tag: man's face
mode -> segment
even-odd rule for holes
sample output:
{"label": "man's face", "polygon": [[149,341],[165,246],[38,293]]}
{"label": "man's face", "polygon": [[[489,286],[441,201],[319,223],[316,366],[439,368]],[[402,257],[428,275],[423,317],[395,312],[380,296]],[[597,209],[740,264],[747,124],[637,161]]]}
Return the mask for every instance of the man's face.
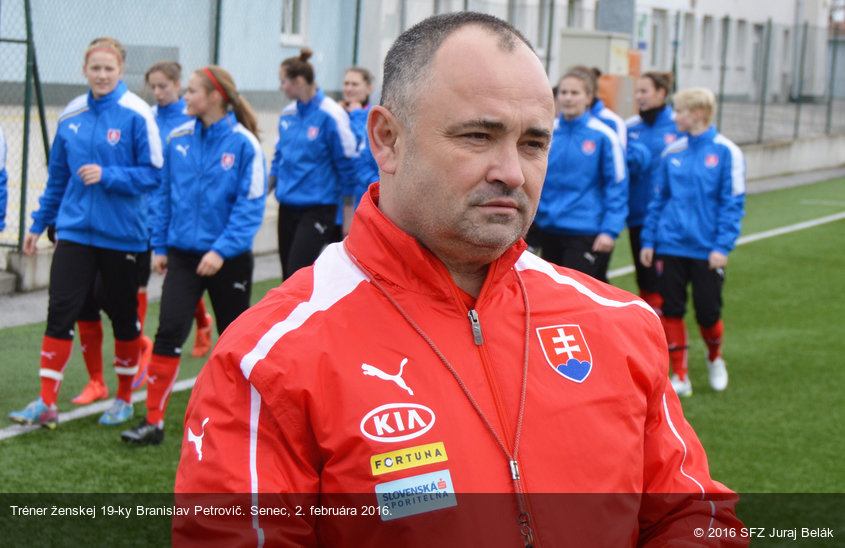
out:
{"label": "man's face", "polygon": [[468,26],[456,32],[444,41],[430,65],[431,76],[419,91],[409,127],[398,130],[396,172],[382,186],[380,207],[395,223],[446,262],[491,262],[525,234],[535,214],[545,176],[554,114],[554,106],[547,77],[537,57],[521,41],[511,53],[499,48],[499,38],[476,26]]}

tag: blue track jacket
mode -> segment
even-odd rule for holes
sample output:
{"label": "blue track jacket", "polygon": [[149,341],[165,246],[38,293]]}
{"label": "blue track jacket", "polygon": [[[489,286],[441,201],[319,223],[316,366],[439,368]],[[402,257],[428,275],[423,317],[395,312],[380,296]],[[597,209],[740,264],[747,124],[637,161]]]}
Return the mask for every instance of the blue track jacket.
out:
{"label": "blue track jacket", "polygon": [[627,210],[627,175],[623,151],[615,134],[610,128],[587,113],[573,120],[566,120],[560,115],[554,131],[549,155],[548,168],[535,221],[538,227],[549,232],[568,235],[595,235],[604,233],[616,238],[624,227]]}
{"label": "blue track jacket", "polygon": [[610,109],[606,107],[602,100],[596,99],[589,112],[596,118],[603,122],[615,132],[624,152],[627,147],[627,139],[625,122],[620,116]]}
{"label": "blue track jacket", "polygon": [[5,218],[7,203],[7,182],[6,159],[7,147],[4,132],[0,126],[0,231],[5,230]]}
{"label": "blue track jacket", "polygon": [[[89,92],[72,100],[60,115],[56,136],[50,153],[48,182],[39,202],[40,208],[32,214],[34,222],[29,232],[41,234],[49,224],[56,222],[57,238],[82,244],[124,251],[138,252],[147,250],[148,234],[145,194],[153,191],[159,186],[159,173],[163,160],[160,136],[150,108],[143,100],[128,90],[123,82],[119,82],[114,91],[96,100]],[[99,183],[86,186],[77,174],[78,169],[85,164],[99,164],[102,168],[102,179]]]}
{"label": "blue track jacket", "polygon": [[629,212],[627,223],[629,227],[642,226],[645,220],[649,202],[654,188],[653,181],[656,170],[661,166],[661,155],[665,148],[673,143],[680,135],[674,120],[674,113],[671,107],[667,105],[659,112],[653,125],[648,125],[638,114],[626,120],[628,140],[629,156],[637,157],[635,149],[641,146],[648,150],[648,155],[642,154],[637,168],[631,167],[629,171]]}
{"label": "blue track jacket", "polygon": [[284,108],[279,121],[279,138],[276,144],[270,174],[277,176],[276,197],[279,202],[287,207],[304,208],[320,205],[338,205],[342,196],[353,196],[359,179],[356,170],[356,140],[351,129],[348,114],[319,88],[316,95],[307,103],[295,102]]}
{"label": "blue track jacket", "polygon": [[351,128],[356,138],[358,155],[356,161],[358,176],[357,186],[354,195],[354,203],[356,208],[370,184],[379,180],[379,168],[373,157],[369,148],[369,144],[367,132],[367,121],[371,106],[369,103],[366,107],[349,112]]}
{"label": "blue track jacket", "polygon": [[172,131],[177,127],[189,121],[195,119],[186,113],[186,104],[184,98],[179,98],[178,100],[166,106],[152,105],[152,111],[159,130],[163,145],[166,145],[166,140]]}
{"label": "blue track jacket", "polygon": [[[152,111],[161,136],[163,149],[166,145],[166,141],[171,132],[177,127],[185,123],[194,119],[194,118],[186,114],[186,105],[184,98],[180,98],[176,101],[166,106],[152,105]],[[156,205],[152,202],[159,197],[159,193],[153,193],[148,196],[149,200],[148,215],[150,230],[152,232],[155,221],[156,209]]]}
{"label": "blue track jacket", "polygon": [[266,175],[264,155],[258,139],[239,123],[233,113],[229,113],[208,128],[194,118],[173,130],[167,141],[161,191],[155,204],[156,216],[152,238],[152,246],[156,254],[166,255],[169,246],[199,256],[212,249],[226,260],[250,250],[263,218],[266,190]]}
{"label": "blue track jacket", "polygon": [[648,206],[648,213],[641,235],[642,248],[653,248],[656,254],[660,254],[707,260],[711,251],[717,251],[726,255],[733,249],[740,231],[745,199],[745,164],[743,155],[738,146],[720,134],[712,127],[698,136],[684,135],[664,150],[662,161],[654,176],[655,193]]}

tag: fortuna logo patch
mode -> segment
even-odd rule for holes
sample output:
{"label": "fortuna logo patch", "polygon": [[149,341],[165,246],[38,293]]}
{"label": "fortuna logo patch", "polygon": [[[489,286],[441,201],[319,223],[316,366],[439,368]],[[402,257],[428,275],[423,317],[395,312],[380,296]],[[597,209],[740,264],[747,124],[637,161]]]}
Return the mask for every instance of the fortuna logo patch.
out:
{"label": "fortuna logo patch", "polygon": [[423,445],[376,455],[371,457],[371,467],[373,475],[378,475],[417,467],[435,463],[443,462],[448,460],[446,453],[444,444],[441,442],[431,444]]}
{"label": "fortuna logo patch", "polygon": [[595,142],[591,140],[585,140],[582,144],[582,152],[587,155],[591,155],[595,152],[596,146]]}
{"label": "fortuna logo patch", "polygon": [[387,507],[388,511],[380,514],[382,520],[386,521],[455,506],[457,503],[449,469],[422,474],[376,485],[375,490],[378,505]]}
{"label": "fortuna logo patch", "polygon": [[318,137],[319,133],[319,128],[315,126],[310,126],[307,131],[307,135],[308,139],[313,141],[314,140]]}
{"label": "fortuna logo patch", "polygon": [[235,159],[235,155],[230,153],[224,153],[221,158],[221,165],[224,170],[228,170],[232,168],[234,164]]}
{"label": "fortuna logo patch", "polygon": [[109,129],[107,133],[107,140],[109,144],[113,146],[117,145],[120,139],[121,133],[120,129]]}
{"label": "fortuna logo patch", "polygon": [[579,325],[572,324],[538,328],[536,331],[548,363],[558,374],[574,382],[581,383],[589,376],[592,368],[592,356]]}
{"label": "fortuna logo patch", "polygon": [[708,154],[705,159],[705,166],[709,168],[712,168],[717,166],[719,162],[719,157],[715,154]]}
{"label": "fortuna logo patch", "polygon": [[430,409],[422,405],[409,403],[394,403],[380,406],[372,410],[364,416],[360,424],[360,429],[363,435],[374,441],[390,443],[409,440],[423,435],[431,429],[435,421],[435,413]]}
{"label": "fortuna logo patch", "polygon": [[671,133],[667,133],[664,137],[664,141],[666,145],[673,143],[676,139],[676,135]]}

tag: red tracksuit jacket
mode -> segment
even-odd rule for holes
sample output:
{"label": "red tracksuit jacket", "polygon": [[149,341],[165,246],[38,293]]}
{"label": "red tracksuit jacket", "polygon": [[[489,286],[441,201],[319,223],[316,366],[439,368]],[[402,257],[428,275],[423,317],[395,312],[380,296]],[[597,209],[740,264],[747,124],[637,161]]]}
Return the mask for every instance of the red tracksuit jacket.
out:
{"label": "red tracksuit jacket", "polygon": [[[667,380],[667,349],[659,319],[644,302],[628,293],[537,258],[519,241],[493,264],[476,301],[457,288],[442,263],[378,211],[378,186],[374,184],[358,209],[347,241],[327,248],[312,268],[304,269],[237,319],[226,331],[199,376],[187,410],[181,459],[176,480],[177,506],[183,514],[174,518],[174,544],[235,546],[526,546],[611,546],[708,544],[708,530],[741,528],[733,509],[736,495],[710,477],[705,453]],[[528,346],[528,371],[521,428],[519,422],[526,341]],[[518,435],[518,480],[510,463]],[[454,375],[423,336],[429,338],[454,371]],[[529,328],[520,278],[528,301]]]}

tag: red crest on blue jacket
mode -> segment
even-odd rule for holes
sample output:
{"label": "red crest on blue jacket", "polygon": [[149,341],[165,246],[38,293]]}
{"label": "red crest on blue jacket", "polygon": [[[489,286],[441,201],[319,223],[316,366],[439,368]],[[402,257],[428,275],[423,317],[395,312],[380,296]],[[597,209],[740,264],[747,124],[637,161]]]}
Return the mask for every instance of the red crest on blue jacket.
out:
{"label": "red crest on blue jacket", "polygon": [[221,165],[224,170],[229,170],[234,164],[235,156],[231,153],[224,153],[221,158]]}
{"label": "red crest on blue jacket", "polygon": [[107,133],[107,140],[109,144],[113,146],[119,143],[121,132],[119,129],[109,129]]}

